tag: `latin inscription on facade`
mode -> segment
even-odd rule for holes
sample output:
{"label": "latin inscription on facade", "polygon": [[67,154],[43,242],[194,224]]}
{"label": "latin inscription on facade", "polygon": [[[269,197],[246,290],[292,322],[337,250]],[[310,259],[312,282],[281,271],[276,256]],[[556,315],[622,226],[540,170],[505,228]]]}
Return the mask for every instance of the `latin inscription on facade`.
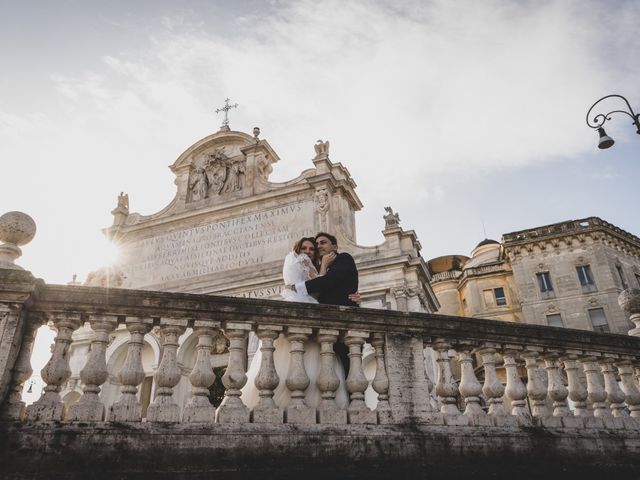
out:
{"label": "latin inscription on facade", "polygon": [[136,288],[156,284],[177,282],[211,274],[245,268],[283,259],[298,238],[314,234],[314,206],[312,201],[275,207],[271,209],[247,214],[175,231],[139,240],[123,245],[122,264],[125,271],[125,287]]}

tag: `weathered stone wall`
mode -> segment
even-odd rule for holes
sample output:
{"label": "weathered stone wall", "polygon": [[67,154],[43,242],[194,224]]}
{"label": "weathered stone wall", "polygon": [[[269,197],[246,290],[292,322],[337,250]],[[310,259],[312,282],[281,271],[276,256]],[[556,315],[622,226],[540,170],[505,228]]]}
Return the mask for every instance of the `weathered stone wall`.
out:
{"label": "weathered stone wall", "polygon": [[245,425],[241,427],[228,425],[211,426],[130,424],[110,425],[24,425],[0,423],[0,463],[4,479],[41,478],[245,478],[249,475],[260,475],[264,478],[370,478],[523,479],[582,479],[610,477],[634,479],[640,477],[640,435],[621,436],[591,431],[486,427],[479,429],[411,424],[388,426],[343,426]]}

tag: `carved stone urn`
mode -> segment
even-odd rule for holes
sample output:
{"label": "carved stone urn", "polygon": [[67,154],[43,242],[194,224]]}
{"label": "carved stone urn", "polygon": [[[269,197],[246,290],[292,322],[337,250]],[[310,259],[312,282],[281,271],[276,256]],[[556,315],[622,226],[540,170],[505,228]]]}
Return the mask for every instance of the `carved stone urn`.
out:
{"label": "carved stone urn", "polygon": [[17,269],[22,270],[22,268],[14,263],[16,259],[20,257],[22,252],[19,246],[27,244],[34,238],[36,231],[36,225],[33,219],[28,215],[22,212],[12,211],[0,216],[0,242],[4,242],[0,245],[0,268],[9,269]]}
{"label": "carved stone urn", "polygon": [[640,336],[640,289],[631,288],[623,290],[619,295],[618,300],[619,305],[628,316],[632,322],[635,323],[636,328],[632,329],[628,333],[633,336]]}

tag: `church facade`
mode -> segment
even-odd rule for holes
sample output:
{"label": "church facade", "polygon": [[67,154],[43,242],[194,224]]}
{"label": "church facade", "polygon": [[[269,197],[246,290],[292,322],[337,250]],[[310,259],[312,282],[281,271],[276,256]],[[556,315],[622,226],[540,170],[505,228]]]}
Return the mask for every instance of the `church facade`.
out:
{"label": "church facade", "polygon": [[588,330],[626,334],[632,326],[618,303],[618,296],[623,289],[640,287],[640,238],[596,217],[590,217],[503,234],[501,242],[485,239],[471,252],[471,256],[451,255],[433,259],[428,262],[432,276],[432,285],[441,304],[440,313]]}

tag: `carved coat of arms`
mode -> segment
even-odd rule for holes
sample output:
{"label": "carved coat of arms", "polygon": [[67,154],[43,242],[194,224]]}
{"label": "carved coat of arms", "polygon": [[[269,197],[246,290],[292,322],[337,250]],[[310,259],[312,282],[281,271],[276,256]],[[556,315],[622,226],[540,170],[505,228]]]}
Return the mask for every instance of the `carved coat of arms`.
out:
{"label": "carved coat of arms", "polygon": [[245,159],[231,159],[225,154],[223,150],[216,150],[213,154],[208,154],[200,164],[192,167],[189,177],[187,202],[192,202],[226,193],[234,192],[242,190],[244,184],[245,164]]}

